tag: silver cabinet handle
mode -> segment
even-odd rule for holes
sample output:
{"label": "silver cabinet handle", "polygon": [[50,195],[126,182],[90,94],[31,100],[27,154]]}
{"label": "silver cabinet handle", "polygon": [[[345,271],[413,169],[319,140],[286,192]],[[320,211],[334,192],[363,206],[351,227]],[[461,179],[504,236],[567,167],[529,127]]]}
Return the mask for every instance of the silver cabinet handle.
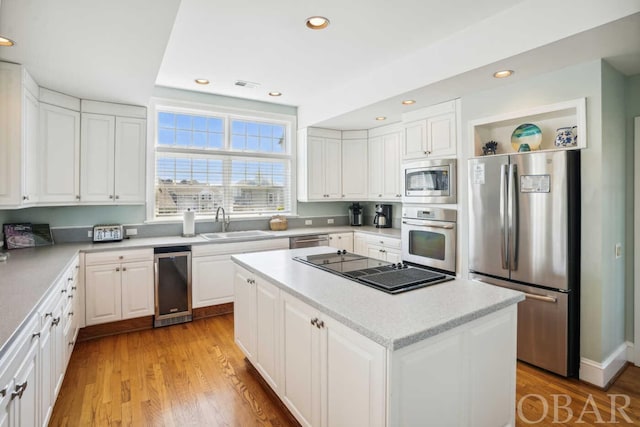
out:
{"label": "silver cabinet handle", "polygon": [[546,302],[552,303],[556,303],[557,302],[557,298],[549,296],[538,295],[536,294],[524,293],[524,294],[527,299],[531,299]]}
{"label": "silver cabinet handle", "polygon": [[329,240],[325,238],[319,238],[317,239],[310,239],[300,240],[296,240],[296,243],[304,243],[319,242],[323,242]]}

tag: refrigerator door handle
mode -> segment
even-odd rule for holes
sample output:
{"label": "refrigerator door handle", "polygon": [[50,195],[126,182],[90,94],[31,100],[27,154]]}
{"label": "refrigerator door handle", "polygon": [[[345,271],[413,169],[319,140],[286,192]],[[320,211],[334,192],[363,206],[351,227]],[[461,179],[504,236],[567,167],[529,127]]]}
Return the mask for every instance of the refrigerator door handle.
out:
{"label": "refrigerator door handle", "polygon": [[508,164],[501,165],[500,182],[500,204],[499,208],[500,214],[500,226],[501,234],[500,238],[501,242],[501,253],[502,269],[509,270],[507,249],[508,247],[508,238],[506,217],[507,213],[508,194],[507,177],[507,170]]}
{"label": "refrigerator door handle", "polygon": [[557,303],[557,298],[550,296],[546,296],[529,293],[524,292],[524,294],[527,299],[532,299],[544,302],[555,303]]}
{"label": "refrigerator door handle", "polygon": [[509,201],[507,210],[509,235],[509,266],[512,271],[517,270],[518,258],[518,221],[517,172],[517,164],[509,164],[508,194]]}

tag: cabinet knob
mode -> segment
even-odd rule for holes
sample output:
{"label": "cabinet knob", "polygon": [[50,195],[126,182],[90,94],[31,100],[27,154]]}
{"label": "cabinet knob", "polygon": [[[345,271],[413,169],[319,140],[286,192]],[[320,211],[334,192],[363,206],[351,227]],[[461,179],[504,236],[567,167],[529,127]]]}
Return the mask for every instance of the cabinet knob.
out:
{"label": "cabinet knob", "polygon": [[23,195],[23,200],[29,200],[29,198],[26,194],[24,197]]}
{"label": "cabinet knob", "polygon": [[346,195],[342,194],[342,198],[346,197],[344,196]]}
{"label": "cabinet knob", "polygon": [[109,199],[113,199],[113,195],[109,195]]}
{"label": "cabinet knob", "polygon": [[70,317],[74,315],[74,312],[69,312],[68,316]]}
{"label": "cabinet knob", "polygon": [[0,397],[5,397],[6,395],[6,393],[7,389],[5,388],[1,390],[0,391]]}
{"label": "cabinet knob", "polygon": [[40,332],[36,332],[38,333],[33,333],[32,335],[32,339],[37,338],[38,338],[42,335],[41,334]]}
{"label": "cabinet knob", "polygon": [[76,199],[79,200],[81,199],[80,195],[76,195]]}
{"label": "cabinet knob", "polygon": [[74,341],[70,341],[68,344],[69,346],[73,346],[74,345]]}
{"label": "cabinet knob", "polygon": [[431,153],[431,151],[426,151],[425,154],[430,155]]}
{"label": "cabinet knob", "polygon": [[119,199],[119,195],[117,195],[116,194],[115,199]]}
{"label": "cabinet knob", "polygon": [[77,286],[74,286],[70,289],[75,290],[77,289]]}
{"label": "cabinet knob", "polygon": [[53,313],[51,312],[47,313],[45,313],[45,320],[46,318],[51,316],[52,318]]}
{"label": "cabinet knob", "polygon": [[60,317],[58,317],[52,320],[52,326],[56,326],[58,325],[60,321]]}
{"label": "cabinet knob", "polygon": [[127,271],[126,267],[124,267],[123,266],[122,271]]}
{"label": "cabinet knob", "polygon": [[118,272],[120,271],[120,268],[118,267],[117,266],[115,271]]}
{"label": "cabinet knob", "polygon": [[312,318],[314,319],[311,319],[310,323],[312,324],[310,325],[317,326],[317,322],[318,320],[317,318]]}
{"label": "cabinet knob", "polygon": [[324,322],[321,320],[320,320],[316,322],[316,326],[320,329],[320,328],[324,328]]}
{"label": "cabinet knob", "polygon": [[68,299],[73,299],[73,294],[69,294],[71,295],[68,295]]}
{"label": "cabinet knob", "polygon": [[123,256],[119,256],[119,259],[123,259]]}
{"label": "cabinet knob", "polygon": [[73,280],[73,277],[67,277],[69,278],[66,280],[71,281]]}
{"label": "cabinet knob", "polygon": [[382,194],[379,194],[378,197],[382,197]]}
{"label": "cabinet knob", "polygon": [[61,292],[63,294],[67,292],[67,290],[66,289],[62,289]]}

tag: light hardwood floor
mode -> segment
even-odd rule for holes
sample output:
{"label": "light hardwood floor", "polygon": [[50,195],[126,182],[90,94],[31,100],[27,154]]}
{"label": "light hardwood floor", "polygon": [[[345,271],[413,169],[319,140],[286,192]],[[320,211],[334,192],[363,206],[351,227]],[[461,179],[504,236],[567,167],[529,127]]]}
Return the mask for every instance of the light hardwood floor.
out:
{"label": "light hardwood floor", "polygon": [[[233,314],[228,314],[184,324],[86,341],[76,345],[50,424],[54,426],[288,426],[296,424],[271,394],[265,391],[233,341]],[[612,418],[609,394],[628,395],[632,403],[624,410],[634,424],[626,423],[624,418],[616,411],[618,425],[640,425],[640,368],[629,366],[607,393],[577,380],[566,380],[519,362],[517,374],[517,403],[521,409],[516,419],[517,426],[537,425],[542,426],[608,426]],[[554,422],[554,395],[559,395],[558,402],[564,406],[567,395],[571,398],[571,418],[567,409],[559,408]],[[586,405],[591,394],[597,408]],[[596,412],[601,415],[603,423],[597,423]],[[624,398],[618,397],[617,403],[622,406]],[[576,423],[583,411],[582,424]],[[540,421],[532,424],[526,421]]]}

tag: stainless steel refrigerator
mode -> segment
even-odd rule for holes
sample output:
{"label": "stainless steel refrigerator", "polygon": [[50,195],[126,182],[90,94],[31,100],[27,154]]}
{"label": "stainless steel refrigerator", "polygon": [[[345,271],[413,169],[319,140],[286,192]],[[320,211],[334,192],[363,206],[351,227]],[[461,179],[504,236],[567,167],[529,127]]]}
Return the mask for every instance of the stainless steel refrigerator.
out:
{"label": "stainless steel refrigerator", "polygon": [[577,376],[579,361],[579,295],[580,241],[580,151],[554,151],[500,156],[490,156],[469,160],[469,268],[471,279],[523,291],[527,298],[518,306],[518,359],[564,376]]}

